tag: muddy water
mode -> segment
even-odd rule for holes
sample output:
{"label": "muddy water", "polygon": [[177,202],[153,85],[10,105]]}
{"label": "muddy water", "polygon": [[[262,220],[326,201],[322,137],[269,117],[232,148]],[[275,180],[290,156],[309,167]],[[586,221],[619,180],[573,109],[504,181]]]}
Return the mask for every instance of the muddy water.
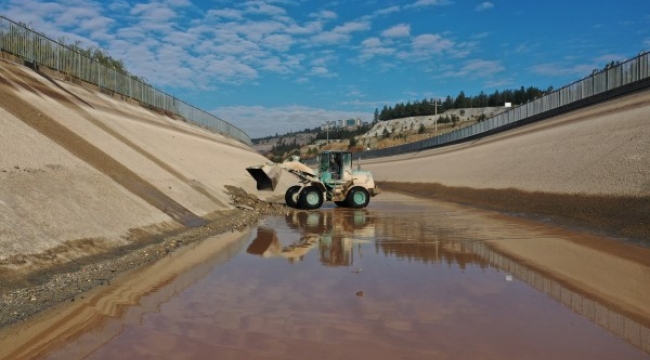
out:
{"label": "muddy water", "polygon": [[250,232],[207,241],[170,257],[146,271],[88,296],[73,307],[61,309],[3,339],[1,355],[12,358],[30,356],[54,359],[164,359],[429,359],[433,358],[618,359],[648,358],[650,351],[650,251],[637,246],[445,203],[435,203],[388,193],[374,199],[368,210],[325,208],[319,212],[270,217]]}

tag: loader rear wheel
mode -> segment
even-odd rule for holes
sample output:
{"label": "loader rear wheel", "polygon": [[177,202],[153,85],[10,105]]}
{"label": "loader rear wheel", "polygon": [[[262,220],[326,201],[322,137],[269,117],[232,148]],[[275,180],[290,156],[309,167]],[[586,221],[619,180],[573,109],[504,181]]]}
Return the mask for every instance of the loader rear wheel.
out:
{"label": "loader rear wheel", "polygon": [[367,206],[369,202],[370,198],[368,191],[364,188],[360,187],[355,187],[350,190],[346,198],[347,203],[349,207],[354,208],[363,208]]}
{"label": "loader rear wheel", "polygon": [[324,201],[323,194],[319,188],[315,186],[307,186],[301,191],[299,196],[298,205],[303,209],[308,209],[308,210],[320,208]]}
{"label": "loader rear wheel", "polygon": [[298,202],[301,186],[297,185],[288,188],[285,194],[285,202],[289,207],[298,208]]}

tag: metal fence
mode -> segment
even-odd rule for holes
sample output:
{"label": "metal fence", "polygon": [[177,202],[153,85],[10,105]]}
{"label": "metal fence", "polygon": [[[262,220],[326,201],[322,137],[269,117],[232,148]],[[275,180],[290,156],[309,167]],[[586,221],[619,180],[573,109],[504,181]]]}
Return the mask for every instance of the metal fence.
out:
{"label": "metal fence", "polygon": [[235,138],[249,145],[253,144],[248,135],[237,127],[209,113],[155,88],[134,77],[103,65],[67,46],[14,22],[0,15],[0,50],[21,58],[40,67],[44,66],[67,75],[97,86],[101,89],[110,91],[138,101],[145,105],[166,111],[181,117],[187,120]]}
{"label": "metal fence", "polygon": [[630,88],[631,85],[643,83],[646,87],[650,78],[650,53],[644,52],[634,58],[617,65],[595,73],[588,77],[570,84],[527,103],[512,108],[482,122],[447,133],[420,141],[388,148],[365,151],[355,154],[355,157],[372,158],[396,155],[404,153],[413,152],[459,142],[469,138],[473,138],[530,121],[536,117],[541,117],[587,104],[591,98],[595,102],[604,98],[608,95],[613,96],[623,89]]}

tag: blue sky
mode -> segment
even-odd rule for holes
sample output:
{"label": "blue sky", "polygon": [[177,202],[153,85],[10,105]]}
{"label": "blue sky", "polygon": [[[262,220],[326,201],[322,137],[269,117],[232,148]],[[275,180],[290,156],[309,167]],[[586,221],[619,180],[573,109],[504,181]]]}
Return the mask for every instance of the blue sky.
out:
{"label": "blue sky", "polygon": [[359,0],[318,1],[312,0],[173,0],[151,1],[110,0],[0,0],[0,14],[24,24],[55,39],[65,37],[68,42],[80,41],[83,46],[97,46],[123,62],[128,70],[160,89],[208,111],[246,131],[252,138],[315,127],[326,121],[358,117],[371,122],[375,108],[426,98],[454,96],[462,90],[468,95],[529,86],[557,88],[579,79],[611,61],[622,61],[650,48],[650,0],[593,1],[547,0],[542,2],[506,0],[477,1],[455,0],[417,0],[401,1]]}

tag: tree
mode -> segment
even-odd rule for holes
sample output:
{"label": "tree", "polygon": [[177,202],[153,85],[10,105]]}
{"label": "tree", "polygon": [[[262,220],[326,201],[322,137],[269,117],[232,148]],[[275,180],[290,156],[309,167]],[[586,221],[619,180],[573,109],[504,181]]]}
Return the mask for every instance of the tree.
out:
{"label": "tree", "polygon": [[468,99],[465,94],[464,91],[460,91],[459,95],[456,98],[454,102],[454,106],[456,109],[461,108],[465,108],[469,107],[469,103]]}

